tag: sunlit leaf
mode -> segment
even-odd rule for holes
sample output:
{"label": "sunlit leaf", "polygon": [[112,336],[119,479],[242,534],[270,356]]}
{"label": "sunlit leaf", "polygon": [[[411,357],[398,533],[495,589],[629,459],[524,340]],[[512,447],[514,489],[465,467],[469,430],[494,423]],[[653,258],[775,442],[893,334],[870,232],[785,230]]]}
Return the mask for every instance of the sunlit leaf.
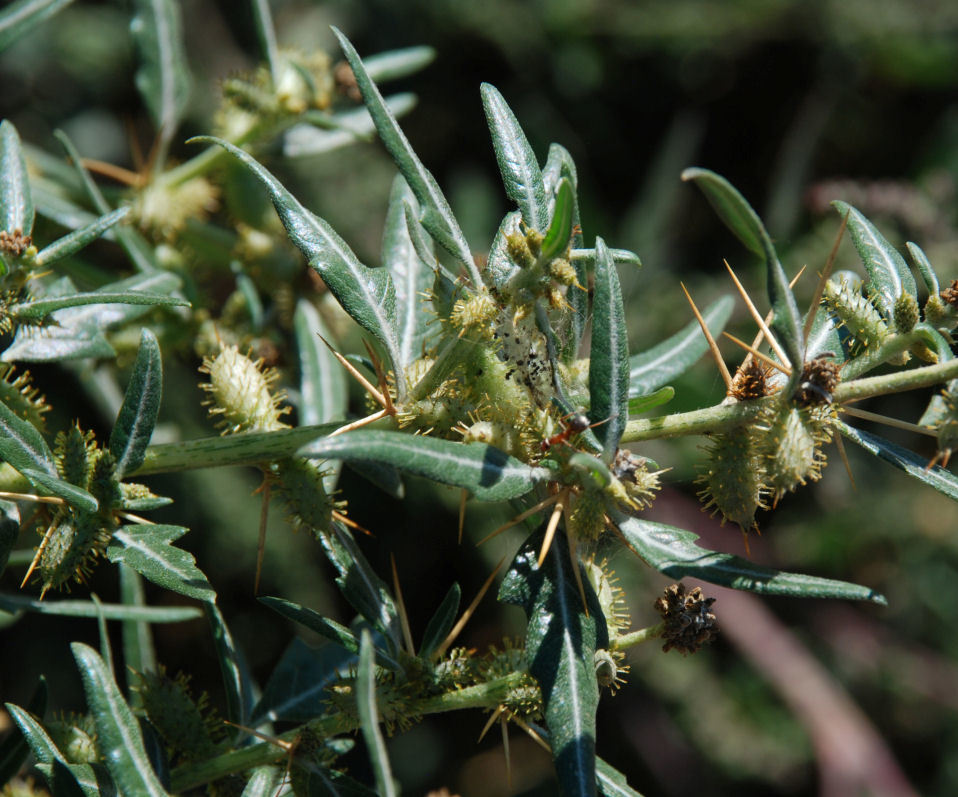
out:
{"label": "sunlit leaf", "polygon": [[113,533],[105,555],[112,563],[123,562],[154,583],[178,593],[203,601],[214,600],[215,594],[204,574],[197,568],[193,555],[170,544],[188,532],[187,528],[169,525],[133,525],[122,527]]}
{"label": "sunlit leaf", "polygon": [[116,474],[120,478],[141,465],[154,430],[160,407],[163,377],[161,352],[155,335],[145,327],[141,332],[140,346],[123,402],[110,436],[109,449],[116,460]]}

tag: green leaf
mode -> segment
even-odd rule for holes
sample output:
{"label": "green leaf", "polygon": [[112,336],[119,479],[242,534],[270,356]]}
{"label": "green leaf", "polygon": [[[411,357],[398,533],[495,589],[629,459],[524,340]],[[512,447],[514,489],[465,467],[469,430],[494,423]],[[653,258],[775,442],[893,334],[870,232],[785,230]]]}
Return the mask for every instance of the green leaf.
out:
{"label": "green leaf", "polygon": [[80,293],[72,296],[36,300],[14,305],[12,310],[16,318],[26,320],[39,320],[58,310],[82,306],[112,304],[124,304],[154,306],[160,305],[169,306],[190,306],[189,302],[178,298],[154,294],[130,291],[117,293],[103,292]]}
{"label": "green leaf", "polygon": [[690,168],[682,172],[682,180],[694,180],[724,223],[748,249],[764,260],[767,272],[767,289],[770,303],[774,312],[772,327],[791,362],[795,366],[787,390],[791,391],[796,386],[801,374],[800,364],[804,363],[804,348],[801,319],[795,299],[770,237],[760,219],[744,197],[723,177],[706,169]]}
{"label": "green leaf", "polygon": [[215,601],[205,601],[203,607],[212,633],[223,682],[227,706],[227,719],[235,724],[248,725],[248,720],[254,701],[253,693],[254,689],[250,675],[240,652],[237,648],[224,618]]}
{"label": "green leaf", "polygon": [[99,217],[91,223],[64,236],[47,246],[36,255],[35,261],[38,266],[48,265],[79,251],[98,238],[124,218],[130,211],[130,207],[123,207]]}
{"label": "green leaf", "polygon": [[[142,673],[156,670],[157,663],[151,630],[146,622],[135,620],[123,620],[122,627],[123,660],[127,670]],[[131,568],[120,564],[119,568],[121,597],[124,606],[140,609],[146,608],[146,604],[142,578]],[[127,689],[134,709],[142,707],[139,693]],[[101,614],[106,617],[105,607],[101,604]],[[127,674],[127,683],[129,688],[130,678]]]}
{"label": "green leaf", "polygon": [[342,238],[323,220],[311,213],[294,198],[272,174],[247,153],[223,140],[207,136],[191,139],[220,145],[244,164],[265,186],[291,240],[305,255],[311,267],[319,274],[345,310],[365,329],[378,338],[385,348],[393,365],[399,362],[398,345],[395,335],[395,292],[389,272],[385,269],[371,269],[363,265]]}
{"label": "green leaf", "polygon": [[380,633],[389,647],[388,654],[393,662],[400,648],[401,632],[398,612],[394,601],[386,585],[376,574],[348,529],[334,521],[329,531],[322,533],[320,540],[327,556],[339,574],[335,581],[346,599],[372,627]]}
{"label": "green leaf", "polygon": [[428,622],[418,656],[424,660],[429,660],[452,629],[458,612],[461,596],[461,590],[458,583],[454,583],[447,593],[436,612]]}
{"label": "green leaf", "polygon": [[[573,248],[570,252],[570,258],[573,265],[577,267],[582,266],[587,270],[593,270],[596,257],[596,249]],[[612,248],[608,250],[612,258],[616,265],[624,265],[636,267],[641,267],[641,261],[639,256],[629,250],[617,249]]]}
{"label": "green leaf", "polygon": [[167,794],[153,772],[145,751],[137,721],[122,696],[102,659],[93,649],[81,643],[73,642],[71,647],[79,669],[89,707],[97,732],[97,743],[109,772],[122,794],[159,796]]}
{"label": "green leaf", "polygon": [[625,775],[615,769],[601,758],[596,758],[596,776],[599,793],[605,797],[643,797],[640,793],[628,786]]}
{"label": "green leaf", "polygon": [[470,490],[479,500],[488,501],[508,500],[525,494],[550,474],[544,469],[530,466],[490,445],[478,443],[464,443],[398,432],[359,429],[333,437],[321,438],[300,449],[296,455],[316,459],[339,459],[349,462],[378,462],[446,484]]}
{"label": "green leaf", "polygon": [[[36,759],[38,769],[48,771],[54,760],[66,764],[65,758],[33,715],[16,705],[7,702],[5,707],[17,725]],[[98,777],[98,773],[89,764],[77,765],[66,765],[76,777],[86,797],[103,797],[115,793],[115,787],[109,782],[108,777]]]}
{"label": "green leaf", "polygon": [[135,83],[150,113],[158,134],[159,163],[153,167],[161,172],[167,148],[176,130],[189,99],[191,81],[184,48],[180,8],[176,0],[134,0],[135,15],[131,23],[131,32],[140,57],[140,65],[135,75]]}
{"label": "green leaf", "polygon": [[0,231],[5,231],[11,234],[18,230],[25,236],[31,234],[34,222],[35,212],[30,188],[29,179],[18,132],[11,122],[4,120],[0,125]]}
{"label": "green leaf", "polygon": [[359,642],[351,630],[337,622],[327,618],[313,610],[287,600],[276,597],[264,596],[257,599],[262,603],[288,619],[298,623],[340,646],[350,653],[358,653],[359,647]]}
{"label": "green leaf", "polygon": [[[697,320],[693,320],[678,332],[652,348],[630,358],[629,396],[637,396],[647,394],[669,383],[689,369],[708,349],[708,343]],[[734,307],[734,299],[727,294],[709,305],[702,314],[713,337],[718,337],[728,320]]]}
{"label": "green leaf", "polygon": [[257,727],[264,722],[307,722],[323,715],[328,709],[328,688],[348,671],[349,666],[355,664],[356,657],[336,645],[325,645],[314,649],[298,638],[294,638],[269,677],[260,699],[250,715],[251,727]]}
{"label": "green leaf", "polygon": [[595,284],[593,302],[593,324],[589,373],[590,406],[589,417],[593,423],[603,422],[594,430],[603,447],[603,460],[611,463],[628,420],[629,375],[630,371],[625,313],[617,271],[613,260],[603,240],[596,238]]}
{"label": "green leaf", "polygon": [[356,691],[357,707],[361,730],[375,777],[378,794],[382,797],[396,797],[398,793],[393,780],[384,740],[380,731],[376,701],[375,654],[371,634],[367,631],[363,631],[361,639],[359,661],[356,678]]}
{"label": "green leaf", "polygon": [[483,83],[480,88],[481,97],[497,160],[507,196],[517,204],[526,225],[544,234],[549,226],[550,215],[541,171],[534,153],[514,114],[499,91],[491,84]]}
{"label": "green leaf", "polygon": [[807,338],[805,356],[807,361],[830,352],[835,362],[843,363],[846,359],[846,348],[843,344],[841,331],[842,321],[823,304],[819,306]]}
{"label": "green leaf", "polygon": [[[360,462],[356,461],[348,464],[350,469],[390,496],[401,501],[405,496],[405,489],[401,475],[396,468],[378,463],[370,462]],[[338,460],[327,463],[329,467],[338,464]]]}
{"label": "green leaf", "polygon": [[31,29],[71,3],[73,0],[16,0],[7,6],[0,14],[0,51],[5,50],[11,44],[25,36]]}
{"label": "green leaf", "polygon": [[730,554],[710,551],[695,544],[699,536],[687,530],[626,515],[616,512],[613,518],[628,543],[639,556],[655,569],[676,580],[691,577],[732,588],[761,594],[797,597],[866,600],[886,606],[886,600],[882,595],[866,587],[830,579],[775,570]]}
{"label": "green leaf", "polygon": [[203,601],[215,600],[215,593],[203,573],[197,568],[193,555],[170,544],[186,534],[188,528],[169,525],[123,526],[114,533],[107,548],[106,557],[113,563],[124,563],[152,582],[166,589]]}
{"label": "green leaf", "polygon": [[628,411],[630,415],[638,414],[644,412],[671,401],[675,394],[674,388],[670,386],[666,386],[647,394],[630,397],[628,403]]}
{"label": "green leaf", "polygon": [[557,189],[552,219],[541,246],[540,256],[543,261],[547,261],[562,254],[569,245],[574,224],[574,219],[577,212],[575,195],[572,185],[568,179],[562,178]]}
{"label": "green leaf", "polygon": [[236,275],[236,284],[237,290],[244,300],[249,317],[250,323],[254,330],[259,331],[262,329],[264,310],[262,302],[254,282],[247,274],[241,272]]}
{"label": "green leaf", "polygon": [[866,294],[875,301],[878,308],[886,319],[893,319],[896,300],[905,292],[916,295],[917,290],[913,275],[903,257],[859,211],[847,203],[836,200],[831,203],[842,216],[847,216],[847,226],[853,242],[867,273],[865,284]]}
{"label": "green leaf", "polygon": [[537,564],[544,533],[544,525],[524,543],[510,566],[499,591],[499,600],[521,606],[527,615],[526,659],[530,673],[536,678],[542,691],[554,760],[561,792],[565,795],[596,795],[595,751],[595,717],[599,697],[595,669],[595,649],[608,646],[605,621],[587,578],[581,577],[589,603],[588,611],[583,604],[573,570],[578,564],[570,560],[568,544],[563,531],[558,531],[541,568]]}
{"label": "green leaf", "polygon": [[8,463],[22,473],[26,470],[36,470],[42,472],[55,479],[58,475],[53,455],[42,435],[32,424],[16,415],[4,404],[0,401],[0,460]]}
{"label": "green leaf", "polygon": [[927,468],[928,462],[920,456],[877,435],[854,428],[841,421],[836,421],[837,428],[843,435],[874,455],[954,500],[958,500],[958,477],[937,465],[929,469]]}
{"label": "green leaf", "polygon": [[15,502],[0,500],[0,576],[5,571],[11,554],[19,536],[20,524],[21,520],[19,510]]}
{"label": "green leaf", "polygon": [[508,244],[507,237],[514,233],[521,233],[521,213],[517,211],[511,211],[505,215],[492,241],[485,271],[487,278],[493,286],[500,290],[506,287],[512,277],[520,270],[508,254]]}
{"label": "green leaf", "polygon": [[[295,125],[286,131],[283,140],[283,155],[288,158],[305,157],[322,154],[363,141],[370,140],[376,130],[373,118],[365,108],[354,108],[318,117],[316,112],[307,112],[304,116],[308,121]],[[384,102],[392,115],[397,118],[405,116],[417,106],[417,97],[410,93],[401,93],[384,98]]]}
{"label": "green leaf", "polygon": [[435,60],[436,52],[434,48],[427,46],[414,46],[412,47],[395,49],[367,57],[363,61],[369,79],[378,82],[383,82],[400,79],[420,71]]}
{"label": "green leaf", "polygon": [[254,769],[242,793],[241,797],[275,797],[277,781],[283,774],[279,768],[274,766],[263,766]]}
{"label": "green leaf", "polygon": [[116,459],[116,475],[120,478],[141,465],[154,430],[161,402],[163,377],[161,352],[155,336],[148,328],[142,328],[140,346],[133,368],[133,372],[115,423],[110,435],[109,450]]}
{"label": "green leaf", "polygon": [[279,81],[279,60],[275,29],[269,6],[268,0],[252,0],[252,7],[254,23],[263,57],[269,66],[274,91],[278,85]]}
{"label": "green leaf", "polygon": [[[397,174],[391,190],[382,246],[382,262],[391,275],[396,295],[396,316],[399,360],[396,364],[402,374],[413,361],[421,357],[429,332],[428,325],[435,317],[427,311],[424,296],[429,295],[434,277],[435,255],[425,262],[420,255],[413,239],[414,229],[418,226],[419,208],[414,196],[402,176]],[[406,380],[402,378],[396,380],[400,401],[406,393]]]}
{"label": "green leaf", "polygon": [[[30,752],[30,746],[23,734],[14,732],[7,735],[0,744],[0,783],[6,784],[20,769]],[[26,708],[29,713],[42,719],[47,708],[48,691],[45,677],[41,676]]]}
{"label": "green leaf", "polygon": [[457,258],[468,271],[474,284],[478,286],[482,284],[482,279],[473,260],[470,248],[446,199],[431,173],[422,164],[388,108],[355,49],[349,41],[337,28],[333,27],[334,32],[353,71],[364,100],[384,144],[415,195],[423,211],[421,222],[436,242]]}
{"label": "green leaf", "polygon": [[75,508],[88,512],[96,512],[98,508],[98,502],[89,492],[57,477],[50,476],[47,472],[31,468],[25,468],[19,471],[34,484],[42,489],[42,491],[61,498]]}
{"label": "green leaf", "polygon": [[[0,610],[8,612],[26,611],[46,615],[89,618],[98,617],[97,609],[92,602],[78,600],[40,601],[16,594],[0,593]],[[107,620],[133,621],[151,623],[174,623],[192,620],[201,616],[200,611],[194,607],[181,606],[173,607],[129,606],[119,604],[101,604],[100,609]]]}
{"label": "green leaf", "polygon": [[930,296],[938,296],[940,289],[938,278],[927,256],[921,248],[916,244],[912,242],[907,242],[906,247],[918,272],[921,277]]}

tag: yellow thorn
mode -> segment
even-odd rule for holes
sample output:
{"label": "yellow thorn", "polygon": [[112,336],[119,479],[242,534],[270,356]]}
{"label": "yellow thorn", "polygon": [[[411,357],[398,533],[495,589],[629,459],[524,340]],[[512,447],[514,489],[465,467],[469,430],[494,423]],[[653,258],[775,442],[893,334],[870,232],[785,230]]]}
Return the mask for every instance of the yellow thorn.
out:
{"label": "yellow thorn", "polygon": [[850,210],[843,217],[836,238],[818,282],[803,329],[803,340],[806,344],[823,294],[825,285],[830,276],[841,241],[847,225]]}
{"label": "yellow thorn", "polygon": [[840,434],[836,434],[835,440],[838,451],[844,465],[853,490],[857,491],[857,488],[851,468],[842,439]]}
{"label": "yellow thorn", "polygon": [[503,565],[505,558],[503,558],[496,567],[487,579],[472,602],[451,630],[444,641],[440,645],[433,654],[433,658],[437,660],[443,656],[448,648],[457,637],[473,614],[479,603],[491,585],[495,577]]}
{"label": "yellow thorn", "polygon": [[512,785],[510,752],[508,730],[508,723],[505,716],[499,718],[503,743],[503,748],[504,752],[507,778],[507,783],[510,789]]}
{"label": "yellow thorn", "polygon": [[332,519],[337,521],[348,527],[359,531],[369,537],[375,537],[374,534],[338,510],[332,510],[331,515]]}
{"label": "yellow thorn", "polygon": [[516,715],[512,714],[510,718],[515,724],[523,730],[540,746],[547,752],[551,754],[552,751],[550,745],[531,728],[526,722]]}
{"label": "yellow thorn", "polygon": [[98,160],[86,158],[81,158],[81,165],[88,170],[108,177],[131,187],[138,188],[144,186],[146,182],[145,178],[141,175],[119,166],[106,162]]}
{"label": "yellow thorn", "polygon": [[744,545],[747,558],[751,558],[750,548],[748,536],[748,531],[744,528],[741,529],[742,532]]}
{"label": "yellow thorn", "polygon": [[0,491],[0,499],[19,500],[60,505],[66,504],[62,498],[50,496],[41,496],[33,494],[25,494],[13,492]]}
{"label": "yellow thorn", "polygon": [[363,337],[363,342],[376,372],[380,391],[385,401],[384,407],[389,414],[395,414],[395,409],[388,388],[388,382],[380,359],[368,341]]}
{"label": "yellow thorn", "polygon": [[396,595],[397,607],[403,635],[407,650],[410,655],[415,655],[415,650],[411,635],[408,617],[400,585],[394,556],[390,553],[390,558],[394,589]]}
{"label": "yellow thorn", "polygon": [[562,492],[553,510],[548,523],[536,567],[541,568],[552,543],[562,512],[565,493]]}
{"label": "yellow thorn", "polygon": [[530,516],[558,501],[562,493],[558,493],[545,499],[531,508],[523,512],[485,537],[476,544],[477,547],[528,518]]}
{"label": "yellow thorn", "polygon": [[149,520],[133,513],[123,511],[119,511],[115,513],[117,516],[130,521],[139,525],[157,525],[154,521]]}
{"label": "yellow thorn", "polygon": [[750,353],[750,355],[759,359],[778,370],[786,375],[791,375],[791,369],[781,363],[777,362],[748,344],[727,332],[723,331],[723,335]]}
{"label": "yellow thorn", "polygon": [[706,338],[716,363],[725,382],[727,390],[731,388],[732,378],[722,357],[720,351],[701,314],[696,306],[684,284],[685,283],[679,283]]}
{"label": "yellow thorn", "polygon": [[[753,340],[752,345],[753,348],[758,348],[763,340],[765,336],[764,332],[760,329]],[[789,289],[793,288],[806,269],[806,265],[802,267],[789,284]],[[774,317],[774,312],[770,310],[766,315],[764,319],[765,325],[768,326],[772,321]],[[743,361],[741,367],[746,367],[751,359],[751,355],[748,355]]]}
{"label": "yellow thorn", "polygon": [[[48,544],[54,530],[55,525],[51,523],[44,535],[33,559],[20,585],[20,590],[25,587],[30,577],[38,565],[44,551]],[[45,595],[46,588],[42,591]]]}
{"label": "yellow thorn", "polygon": [[882,424],[887,426],[933,437],[937,437],[937,432],[933,429],[879,414],[843,405],[841,409],[843,412],[854,417]]}
{"label": "yellow thorn", "polygon": [[335,430],[328,435],[330,437],[345,433],[369,424],[388,416],[388,412],[385,408],[373,414],[358,420],[344,425]]}
{"label": "yellow thorn", "polygon": [[738,279],[728,262],[724,261],[727,269],[748,308],[751,315],[764,334],[771,347],[782,362],[791,365],[787,357],[772,334],[771,330],[765,322]]}
{"label": "yellow thorn", "polygon": [[496,721],[502,715],[505,710],[505,705],[500,704],[494,711],[484,726],[477,740],[477,744],[481,741]]}
{"label": "yellow thorn", "polygon": [[296,746],[296,742],[289,742],[281,738],[265,734],[255,729],[223,719],[223,723],[232,727],[236,728],[256,737],[263,741],[270,743],[288,753],[292,751]]}
{"label": "yellow thorn", "polygon": [[464,487],[461,491],[459,511],[458,538],[458,544],[462,544],[466,508],[466,504],[468,497],[468,491]]}
{"label": "yellow thorn", "polygon": [[357,370],[346,358],[334,349],[328,341],[321,335],[318,335],[334,356],[377,402],[384,408],[388,406],[385,398],[376,387],[371,384],[362,373]]}
{"label": "yellow thorn", "polygon": [[269,480],[264,477],[263,482],[256,492],[262,491],[263,497],[261,506],[256,565],[254,583],[254,595],[258,595],[261,576],[262,565],[265,554],[265,545],[268,517],[268,511],[270,499],[270,487]]}

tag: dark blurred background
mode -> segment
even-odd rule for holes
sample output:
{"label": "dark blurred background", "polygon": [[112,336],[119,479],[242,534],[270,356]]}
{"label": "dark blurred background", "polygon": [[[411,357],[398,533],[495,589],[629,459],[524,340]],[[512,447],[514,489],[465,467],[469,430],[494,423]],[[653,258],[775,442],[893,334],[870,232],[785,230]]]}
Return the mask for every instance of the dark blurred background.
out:
{"label": "dark blurred background", "polygon": [[[543,160],[551,140],[563,144],[577,161],[584,234],[639,253],[643,269],[623,274],[633,353],[652,346],[690,320],[677,283],[683,279],[701,306],[731,289],[721,261],[726,257],[765,309],[762,273],[694,189],[678,180],[684,166],[707,166],[728,177],[763,215],[789,273],[821,269],[839,225],[827,202],[844,198],[870,217],[894,243],[917,240],[945,281],[957,276],[956,187],[958,176],[958,5],[951,0],[671,0],[660,2],[407,0],[403,2],[273,2],[280,45],[337,52],[328,25],[340,26],[363,55],[423,43],[436,48],[435,63],[397,86],[420,96],[402,127],[449,197],[475,252],[484,252],[508,204],[501,188],[477,89],[483,80],[499,87]],[[687,659],[651,644],[632,652],[629,683],[600,706],[598,750],[645,795],[958,794],[958,512],[953,502],[852,450],[853,489],[833,447],[825,477],[759,518],[763,536],[750,539],[752,558],[774,566],[867,584],[888,596],[889,607],[733,596],[708,586],[726,633],[710,649]],[[0,56],[0,113],[15,122],[24,140],[58,153],[51,131],[64,127],[84,155],[130,167],[132,140],[149,128],[131,76],[135,67],[126,4],[78,1]],[[383,578],[394,553],[416,637],[454,579],[472,596],[500,556],[512,556],[522,536],[517,531],[477,550],[472,543],[510,515],[508,507],[469,506],[464,546],[456,546],[456,495],[410,479],[402,505],[345,469],[341,486],[353,518],[376,533],[361,543]],[[221,607],[257,678],[264,683],[295,629],[255,602],[252,589],[259,507],[256,473],[233,469],[154,479],[153,489],[177,499],[162,519],[192,528],[185,541],[219,592]],[[477,745],[484,716],[434,717],[389,742],[395,769],[409,795],[445,786],[462,796],[554,794],[548,758],[516,729],[512,736],[512,787],[506,785],[501,743],[494,732]],[[376,264],[393,166],[378,143],[293,162],[270,162],[299,197],[343,234],[366,264]],[[179,140],[211,130],[221,79],[256,65],[257,42],[246,3],[185,0],[182,5],[195,91]],[[30,616],[4,631],[0,681],[4,699],[24,703],[38,671],[46,671],[60,705],[80,709],[79,683],[66,645],[73,639],[96,640],[94,625]],[[320,549],[303,534],[293,536],[274,507],[261,592],[288,598],[349,621]],[[742,554],[741,536],[698,513],[693,482],[701,440],[687,439],[639,447],[669,471],[652,517],[694,529],[709,546]],[[223,701],[208,629],[199,623],[156,627],[161,661]],[[199,408],[194,361],[186,354],[168,365],[164,416],[193,437],[213,433]],[[613,558],[637,628],[656,622],[651,602],[668,582],[625,552]],[[521,612],[496,605],[488,597],[462,640],[480,649],[524,628]],[[56,409],[55,430],[76,416],[106,423],[78,394],[69,374],[39,368],[37,375]],[[678,384],[672,411],[720,401],[723,389],[713,364],[704,361]],[[867,408],[916,422],[928,394],[877,401]],[[933,441],[882,428],[878,432],[931,457]],[[112,573],[104,567],[92,586],[105,599],[116,599]],[[732,324],[748,338],[754,331],[740,302]],[[837,268],[859,268],[854,250],[845,240]],[[807,300],[815,284],[807,275],[795,290]],[[191,148],[175,143],[174,156],[188,158]],[[361,753],[350,760],[355,774],[365,767]],[[176,600],[151,589],[154,601]]]}

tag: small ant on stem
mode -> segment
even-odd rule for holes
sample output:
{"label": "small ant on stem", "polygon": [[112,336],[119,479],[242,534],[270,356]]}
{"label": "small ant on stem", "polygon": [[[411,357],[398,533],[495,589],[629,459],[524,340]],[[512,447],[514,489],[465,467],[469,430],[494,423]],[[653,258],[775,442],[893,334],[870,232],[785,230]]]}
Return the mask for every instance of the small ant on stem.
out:
{"label": "small ant on stem", "polygon": [[608,419],[591,424],[589,419],[584,413],[578,412],[572,412],[559,420],[563,427],[562,431],[541,442],[541,451],[546,452],[551,448],[562,443],[567,443],[572,436],[583,432],[590,428],[606,423]]}

